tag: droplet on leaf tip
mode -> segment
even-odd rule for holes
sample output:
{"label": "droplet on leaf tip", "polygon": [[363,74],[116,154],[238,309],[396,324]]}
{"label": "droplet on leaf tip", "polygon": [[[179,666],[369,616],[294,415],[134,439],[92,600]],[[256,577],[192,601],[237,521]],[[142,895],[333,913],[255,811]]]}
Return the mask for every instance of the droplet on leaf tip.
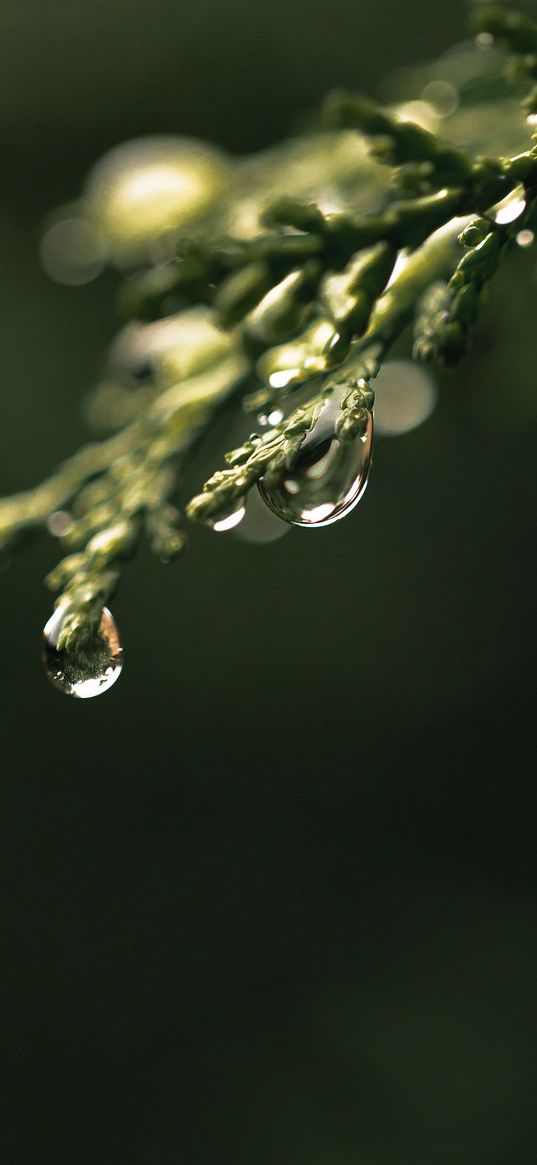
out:
{"label": "droplet on leaf tip", "polygon": [[368,412],[365,432],[351,441],[341,442],[336,434],[336,425],[342,400],[338,393],[327,400],[316,422],[304,440],[292,466],[283,470],[277,483],[266,484],[263,478],[259,483],[259,490],[263,499],[276,516],[293,525],[304,526],[318,526],[330,524],[345,516],[358,503],[366,488],[372,455],[373,425],[372,413]]}
{"label": "droplet on leaf tip", "polygon": [[95,640],[77,654],[58,649],[57,645],[67,611],[60,605],[55,610],[43,629],[43,662],[46,674],[51,683],[62,693],[84,699],[91,698],[107,691],[118,680],[123,664],[123,653],[116,624],[108,608],[103,608],[100,626]]}
{"label": "droplet on leaf tip", "polygon": [[209,519],[207,523],[215,532],[225,532],[232,529],[240,523],[245,515],[246,509],[243,499],[240,498],[227,513],[217,515],[215,519]]}

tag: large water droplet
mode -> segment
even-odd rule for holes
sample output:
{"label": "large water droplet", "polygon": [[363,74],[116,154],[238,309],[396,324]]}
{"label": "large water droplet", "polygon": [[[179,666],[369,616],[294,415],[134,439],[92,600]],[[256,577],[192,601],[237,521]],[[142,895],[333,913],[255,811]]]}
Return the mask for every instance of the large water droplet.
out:
{"label": "large water droplet", "polygon": [[283,470],[277,483],[266,484],[262,478],[259,484],[260,494],[275,515],[292,524],[302,526],[317,526],[330,524],[346,515],[359,501],[366,487],[371,461],[373,430],[373,415],[368,412],[364,434],[348,442],[341,442],[336,434],[336,424],[341,404],[341,396],[335,395],[327,400],[317,420],[303,442],[292,467]]}
{"label": "large water droplet", "polygon": [[66,615],[65,609],[60,605],[56,609],[44,628],[43,664],[47,675],[52,684],[65,694],[84,699],[102,694],[115,683],[121,673],[123,662],[123,653],[116,624],[109,610],[104,607],[97,637],[84,649],[75,655],[56,647]]}

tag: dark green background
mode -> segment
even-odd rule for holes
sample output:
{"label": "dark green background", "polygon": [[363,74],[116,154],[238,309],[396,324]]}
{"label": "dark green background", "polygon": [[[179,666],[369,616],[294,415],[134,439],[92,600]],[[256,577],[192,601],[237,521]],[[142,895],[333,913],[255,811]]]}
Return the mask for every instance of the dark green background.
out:
{"label": "dark green background", "polygon": [[[537,1155],[537,919],[534,578],[536,260],[532,252],[518,255],[490,298],[470,359],[443,383],[439,407],[427,426],[397,440],[380,442],[367,498],[349,520],[321,532],[301,531],[260,549],[194,529],[189,558],[167,570],[144,555],[128,567],[114,606],[127,651],[124,676],[105,699],[78,703],[58,696],[40,674],[39,633],[51,606],[40,579],[55,559],[51,540],[31,546],[0,579],[2,638],[0,832],[0,1057],[6,1068],[0,1143],[4,1165],[225,1165],[514,1165]],[[238,152],[269,143],[335,82],[375,90],[385,71],[437,52],[462,35],[466,6],[417,0],[278,1],[260,8],[243,0],[153,1],[3,0],[0,28],[2,182],[0,190],[2,410],[0,488],[4,493],[34,483],[85,436],[78,409],[113,330],[114,279],[73,291],[47,283],[37,259],[40,222],[54,204],[76,195],[88,166],[105,149],[126,137],[161,131],[200,134]]]}

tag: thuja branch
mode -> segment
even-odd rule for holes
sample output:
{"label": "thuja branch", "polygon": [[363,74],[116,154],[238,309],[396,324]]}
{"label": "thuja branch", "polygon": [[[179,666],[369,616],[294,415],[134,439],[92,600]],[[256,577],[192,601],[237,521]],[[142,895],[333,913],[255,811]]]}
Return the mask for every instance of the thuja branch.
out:
{"label": "thuja branch", "polygon": [[215,474],[206,484],[203,492],[190,502],[187,512],[191,518],[204,521],[210,520],[225,512],[263,476],[269,483],[277,477],[282,467],[290,467],[308,431],[313,427],[325,400],[339,391],[341,399],[336,433],[341,441],[351,441],[364,430],[367,411],[373,407],[374,397],[370,382],[374,378],[391,347],[412,318],[416,300],[433,280],[440,278],[448,272],[454,261],[455,245],[460,228],[458,224],[438,232],[410,258],[404,270],[375,305],[368,329],[362,339],[356,341],[346,359],[325,381],[321,390],[312,397],[306,406],[293,411],[287,421],[262,438],[255,435],[228,456],[229,468]]}
{"label": "thuja branch", "polygon": [[[0,546],[15,545],[25,532],[44,526],[58,510],[64,512],[59,529],[67,556],[48,575],[47,584],[60,595],[46,630],[46,663],[53,682],[73,695],[95,695],[119,674],[121,654],[113,619],[104,608],[118,580],[122,561],[132,555],[144,534],[157,556],[167,561],[184,550],[186,538],[180,505],[183,466],[231,396],[255,417],[256,431],[226,457],[226,461],[185,508],[187,516],[221,530],[242,519],[247,495],[257,482],[265,503],[283,520],[300,525],[325,525],[348,513],[364,491],[371,459],[375,378],[393,344],[414,324],[414,357],[454,363],[464,355],[484,291],[511,250],[516,233],[531,226],[537,195],[537,145],[520,152],[520,132],[498,98],[498,120],[505,120],[505,150],[473,150],[452,139],[450,119],[425,126],[397,106],[386,109],[358,95],[338,92],[324,102],[318,131],[244,163],[232,163],[209,148],[194,143],[122,153],[96,168],[76,213],[119,267],[136,268],[123,283],[120,307],[131,321],[109,359],[105,380],[95,392],[94,412],[120,430],[74,455],[40,486],[0,502]],[[537,25],[515,13],[486,6],[476,14],[476,31],[508,47],[507,93],[519,95],[537,80]],[[537,106],[534,88],[525,102],[530,115]],[[177,181],[176,202],[169,194]]]}

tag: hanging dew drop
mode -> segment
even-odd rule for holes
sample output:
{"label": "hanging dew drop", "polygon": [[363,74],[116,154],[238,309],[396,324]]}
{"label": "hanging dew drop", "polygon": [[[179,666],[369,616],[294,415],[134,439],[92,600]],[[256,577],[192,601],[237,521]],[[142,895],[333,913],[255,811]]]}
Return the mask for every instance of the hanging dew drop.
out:
{"label": "hanging dew drop", "polygon": [[109,610],[104,607],[98,633],[94,640],[76,655],[56,648],[66,615],[65,609],[60,605],[48,621],[43,631],[44,646],[42,658],[46,674],[52,684],[65,694],[82,699],[92,698],[108,690],[118,680],[123,664],[123,653],[116,624]]}
{"label": "hanging dew drop", "polygon": [[269,508],[280,518],[293,525],[306,526],[328,525],[345,516],[358,503],[366,488],[371,461],[373,434],[373,420],[371,412],[367,412],[365,432],[351,441],[341,442],[335,432],[342,398],[335,395],[327,400],[316,422],[304,440],[292,466],[283,470],[278,482],[266,484],[263,478],[259,483],[260,493]]}
{"label": "hanging dew drop", "polygon": [[216,532],[225,532],[232,529],[240,523],[245,515],[246,509],[243,499],[239,498],[226,513],[220,512],[214,519],[209,518],[206,523]]}

